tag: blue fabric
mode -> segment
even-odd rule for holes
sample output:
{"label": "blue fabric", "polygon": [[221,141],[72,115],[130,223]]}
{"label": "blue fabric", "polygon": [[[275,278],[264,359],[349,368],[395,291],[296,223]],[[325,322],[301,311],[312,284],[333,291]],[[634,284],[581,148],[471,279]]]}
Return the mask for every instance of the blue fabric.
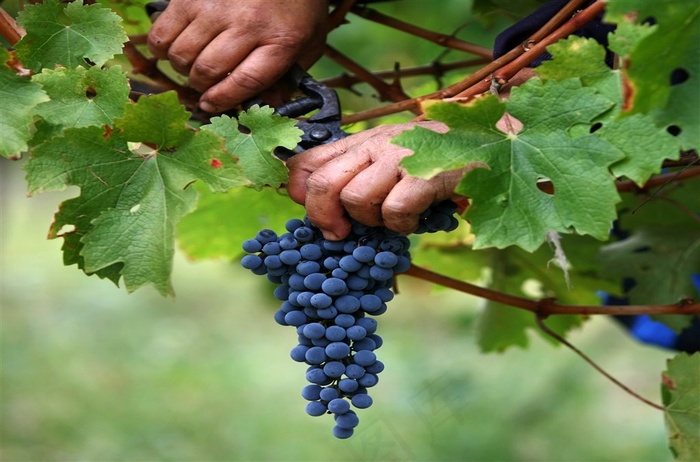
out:
{"label": "blue fabric", "polygon": [[677,342],[678,336],[674,330],[662,323],[654,320],[648,315],[636,315],[630,327],[631,336],[644,343],[651,344],[671,349],[675,348]]}

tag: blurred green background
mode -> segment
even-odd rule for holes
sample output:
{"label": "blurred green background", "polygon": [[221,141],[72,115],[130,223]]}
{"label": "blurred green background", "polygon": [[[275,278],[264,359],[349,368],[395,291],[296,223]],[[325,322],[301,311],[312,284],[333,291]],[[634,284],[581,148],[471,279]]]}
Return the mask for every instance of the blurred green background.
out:
{"label": "blurred green background", "polygon": [[[668,461],[662,414],[618,390],[567,349],[552,347],[533,334],[531,349],[488,355],[479,354],[473,338],[473,319],[479,308],[478,301],[459,293],[435,290],[407,276],[400,280],[401,293],[378,321],[385,344],[377,353],[387,366],[372,394],[376,404],[360,413],[361,423],[351,440],[336,440],[331,434],[331,417],[307,417],[299,391],[305,385],[304,366],[289,359],[288,352],[296,343],[295,331],[277,325],[271,318],[276,305],[267,282],[238,268],[236,262],[191,262],[179,255],[173,276],[178,297],[164,300],[149,287],[130,295],[108,283],[61,265],[60,242],[45,239],[52,212],[71,193],[26,198],[19,164],[2,160],[2,461],[207,461],[356,460],[379,461],[439,460],[490,461]],[[598,317],[572,336],[573,342],[599,360],[614,375],[644,395],[658,401],[658,379],[669,353],[633,343],[612,321]]]}
{"label": "blurred green background", "polygon": [[[361,423],[351,440],[336,440],[331,434],[331,417],[307,417],[299,391],[305,385],[303,365],[292,362],[287,353],[296,343],[294,330],[277,326],[271,318],[276,306],[271,286],[227,261],[193,262],[178,254],[173,278],[178,297],[165,300],[148,288],[130,295],[108,283],[61,265],[60,242],[44,239],[56,204],[77,192],[53,193],[27,198],[20,162],[0,161],[2,203],[2,404],[1,459],[5,461],[323,461],[346,460],[387,461],[432,460],[496,461],[669,461],[662,414],[618,390],[567,349],[553,347],[533,334],[531,349],[482,356],[474,343],[473,321],[479,309],[479,301],[463,294],[436,290],[407,276],[400,280],[401,293],[378,321],[385,344],[377,353],[387,367],[371,394],[376,402],[370,409],[359,412]],[[669,353],[634,343],[611,320],[596,317],[570,339],[601,362],[609,371],[644,395],[658,401],[659,377]],[[353,16],[350,24],[331,34],[331,43],[372,70],[389,69],[398,61],[404,68],[429,63],[442,49]],[[495,33],[508,23],[495,17],[488,23],[468,19],[469,1],[405,0],[377,6],[384,12],[448,34],[466,22],[472,24],[457,35],[490,47]],[[343,91],[344,106],[353,110],[378,103],[371,90],[360,87],[360,98]],[[412,94],[437,89],[431,78],[406,82]],[[338,67],[324,60],[311,73],[320,78],[338,75]],[[446,60],[466,58],[451,53]]]}

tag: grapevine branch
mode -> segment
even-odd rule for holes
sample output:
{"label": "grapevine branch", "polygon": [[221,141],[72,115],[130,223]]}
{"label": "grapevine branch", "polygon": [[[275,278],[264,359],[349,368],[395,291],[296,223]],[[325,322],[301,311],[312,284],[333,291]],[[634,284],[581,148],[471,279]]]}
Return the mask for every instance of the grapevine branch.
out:
{"label": "grapevine branch", "polygon": [[[476,58],[474,59],[457,61],[448,63],[442,63],[438,61],[433,62],[429,65],[406,68],[395,69],[388,71],[380,71],[372,73],[377,77],[384,79],[393,77],[398,78],[419,76],[426,75],[432,75],[436,78],[442,77],[446,72],[458,69],[476,66],[483,65],[489,62],[483,58]],[[336,88],[345,88],[351,90],[353,85],[366,81],[359,76],[345,73],[338,76],[322,80],[325,85]]]}
{"label": "grapevine branch", "polygon": [[[343,118],[342,123],[349,124],[393,114],[420,107],[421,102],[426,100],[451,98],[466,93],[472,86],[479,85],[482,93],[489,88],[493,74],[500,70],[520,56],[526,54],[526,58],[518,61],[518,66],[522,69],[544,51],[546,47],[556,40],[545,40],[557,27],[561,21],[570,17],[584,1],[580,0],[571,0],[544,26],[524,42],[523,46],[517,47],[473,73],[462,81],[435,92],[415,98],[349,115]],[[561,29],[574,20],[570,19],[556,31],[559,35],[565,30],[570,30],[569,34],[592,20],[603,10],[604,4],[601,0],[598,0],[584,11],[574,15],[576,25]],[[513,67],[509,67],[508,73],[513,72],[513,76],[518,71]],[[546,42],[544,46],[540,47],[536,46],[541,42]]]}
{"label": "grapevine branch", "polygon": [[574,352],[597,371],[613,383],[635,398],[652,407],[659,410],[664,411],[664,407],[645,398],[621,382],[605,370],[588,356],[564,338],[544,324],[542,317],[538,316],[536,318],[536,322],[538,326],[543,332],[573,351]]}
{"label": "grapevine branch", "polygon": [[[522,54],[493,74],[492,80],[500,84],[504,84],[519,71],[529,65],[533,58],[539,56],[545,52],[548,46],[570,35],[603,12],[605,5],[603,1],[599,0],[594,3],[584,10],[578,13],[560,27],[550,34],[539,41],[530,41],[524,45],[527,49],[528,53]],[[456,95],[457,98],[470,98],[485,92],[490,88],[491,81],[482,81],[463,91]]]}
{"label": "grapevine branch", "polygon": [[[352,72],[371,85],[383,97],[393,101],[400,101],[409,99],[409,96],[405,94],[398,84],[390,85],[370,71],[364,68],[336,49],[326,44],[325,55],[329,58]],[[413,109],[418,113],[417,109]]]}
{"label": "grapevine branch", "polygon": [[404,22],[392,17],[383,14],[373,9],[362,6],[355,6],[350,10],[355,14],[368,20],[399,30],[435,43],[447,48],[458,50],[488,59],[492,59],[492,53],[490,49],[464,41],[452,36],[435,32]]}
{"label": "grapevine branch", "polygon": [[490,289],[446,276],[413,264],[404,274],[495,302],[532,312],[543,319],[551,315],[638,315],[642,314],[651,315],[665,314],[684,315],[700,315],[700,304],[691,298],[686,297],[673,304],[657,305],[600,306],[596,305],[566,305],[557,303],[554,298],[546,298],[535,300],[525,298]]}

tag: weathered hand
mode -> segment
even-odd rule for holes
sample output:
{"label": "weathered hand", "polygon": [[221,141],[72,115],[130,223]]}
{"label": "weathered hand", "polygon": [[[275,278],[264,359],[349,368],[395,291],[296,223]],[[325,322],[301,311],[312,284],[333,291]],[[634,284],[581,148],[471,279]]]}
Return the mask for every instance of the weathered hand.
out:
{"label": "weathered hand", "polygon": [[398,165],[401,159],[413,153],[410,150],[391,143],[390,139],[418,124],[438,132],[446,132],[448,127],[436,122],[422,122],[396,125],[385,125],[350,136],[334,143],[317,147],[294,156],[287,162],[290,172],[287,188],[290,196],[293,200],[305,206],[309,219],[322,230],[326,238],[337,240],[346,237],[350,230],[349,216],[367,225],[374,226],[382,225],[403,234],[407,234],[415,230],[418,224],[419,215],[433,203],[454,196],[453,190],[463,175],[463,170],[444,172],[428,180],[411,177]]}
{"label": "weathered hand", "polygon": [[148,46],[156,58],[169,60],[175,70],[189,77],[189,85],[203,94],[199,104],[204,111],[215,113],[227,110],[271,87],[296,63],[307,69],[322,55],[327,31],[328,0],[171,0],[169,6],[155,21],[148,36]]}

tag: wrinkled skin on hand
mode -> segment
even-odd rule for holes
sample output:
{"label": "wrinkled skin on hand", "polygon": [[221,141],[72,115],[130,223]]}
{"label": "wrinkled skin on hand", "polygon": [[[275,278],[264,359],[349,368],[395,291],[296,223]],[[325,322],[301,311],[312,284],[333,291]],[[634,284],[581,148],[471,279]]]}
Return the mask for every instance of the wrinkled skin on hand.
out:
{"label": "wrinkled skin on hand", "polygon": [[[201,110],[216,113],[230,109],[270,88],[296,63],[306,70],[322,55],[327,32],[328,0],[171,0],[169,6],[155,21],[148,35],[148,46],[156,58],[169,60],[175,70],[187,76],[191,87],[203,93],[200,102]],[[273,92],[263,96],[268,104],[276,105],[281,97]]]}
{"label": "wrinkled skin on hand", "polygon": [[317,147],[294,156],[286,162],[290,170],[287,190],[293,200],[305,206],[309,219],[322,230],[327,239],[338,240],[346,237],[350,230],[349,216],[367,225],[374,226],[384,226],[403,234],[407,234],[415,230],[418,224],[419,215],[433,203],[454,196],[453,190],[464,174],[463,170],[444,172],[428,180],[411,177],[398,165],[402,158],[412,154],[411,150],[391,143],[390,139],[417,125],[444,133],[448,128],[439,122],[418,122],[393,125],[385,125],[353,135],[333,143]]}

